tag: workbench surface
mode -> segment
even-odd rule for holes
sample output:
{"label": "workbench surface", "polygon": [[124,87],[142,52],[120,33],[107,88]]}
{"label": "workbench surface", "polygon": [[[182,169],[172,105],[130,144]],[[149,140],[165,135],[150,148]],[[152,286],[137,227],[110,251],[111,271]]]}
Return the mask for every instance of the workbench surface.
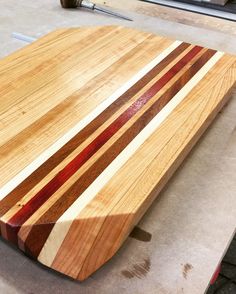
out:
{"label": "workbench surface", "polygon": [[[7,293],[50,293],[52,289],[56,293],[117,293],[121,292],[126,293],[203,293],[206,288],[213,273],[224,254],[235,231],[236,211],[236,201],[235,197],[236,181],[235,169],[236,165],[236,133],[235,129],[236,101],[232,99],[215,121],[213,125],[178,171],[138,225],[140,229],[136,229],[115,257],[102,268],[83,283],[74,282],[62,276],[37,265],[20,254],[3,242],[0,243],[0,253],[2,257],[0,265],[0,291]],[[91,15],[90,12],[64,11],[53,1],[46,1],[34,2],[27,0],[20,6],[15,7],[14,1],[10,0],[2,6],[0,17],[2,17],[0,55],[3,56],[26,44],[10,38],[11,31],[18,31],[38,37],[58,27],[67,26],[117,24],[128,25],[173,37],[173,25],[176,29],[175,39],[191,42],[221,50],[233,52],[236,42],[235,38],[223,35],[215,32],[211,34],[203,29],[199,29],[197,35],[195,28],[143,16],[128,13],[135,21],[130,23],[99,15]],[[223,44],[227,38],[227,49]]]}

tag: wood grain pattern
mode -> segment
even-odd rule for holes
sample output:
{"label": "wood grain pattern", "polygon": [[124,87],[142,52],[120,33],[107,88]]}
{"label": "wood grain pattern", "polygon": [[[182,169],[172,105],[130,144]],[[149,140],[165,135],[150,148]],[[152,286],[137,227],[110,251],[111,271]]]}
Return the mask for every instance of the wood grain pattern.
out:
{"label": "wood grain pattern", "polygon": [[114,255],[178,166],[227,100],[227,95],[236,82],[236,59],[221,52],[125,28],[109,26],[93,28],[58,30],[6,58],[0,62],[0,104],[0,161],[0,219],[1,235],[29,255],[47,266],[79,280],[84,280]]}

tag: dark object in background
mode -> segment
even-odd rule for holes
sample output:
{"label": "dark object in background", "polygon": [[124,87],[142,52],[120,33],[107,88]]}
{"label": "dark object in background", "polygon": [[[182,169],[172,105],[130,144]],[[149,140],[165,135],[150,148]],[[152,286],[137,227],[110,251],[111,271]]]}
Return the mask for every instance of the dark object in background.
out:
{"label": "dark object in background", "polygon": [[207,2],[204,1],[202,2],[194,0],[174,0],[177,2],[187,3],[189,4],[196,5],[202,7],[210,8],[221,11],[233,13],[236,13],[236,0],[222,1],[221,3],[223,4],[219,4],[220,3],[218,0],[218,4],[212,2],[211,1]]}
{"label": "dark object in background", "polygon": [[220,273],[217,279],[214,284],[210,286],[206,294],[235,294],[236,292],[236,235],[235,235],[221,264],[221,268]]}
{"label": "dark object in background", "polygon": [[[155,4],[173,8],[196,13],[204,15],[206,15],[223,19],[236,22],[236,0],[229,0],[224,6],[220,5],[213,4],[206,2],[202,2],[195,0],[142,0],[138,0],[140,1],[153,3]],[[183,3],[186,3],[187,5],[183,5]]]}
{"label": "dark object in background", "polygon": [[75,8],[79,5],[77,5],[77,0],[60,0],[61,4],[62,7],[65,8]]}
{"label": "dark object in background", "polygon": [[89,1],[90,0],[83,1],[85,0],[60,0],[62,8],[78,8],[80,7],[92,10],[101,12],[115,17],[130,21],[132,21],[133,20],[129,18],[118,13],[106,9],[96,5],[96,4]]}
{"label": "dark object in background", "polygon": [[192,3],[194,1],[196,2],[207,3],[211,4],[224,6],[228,0],[191,0],[187,1],[187,0],[185,1],[188,2]]}

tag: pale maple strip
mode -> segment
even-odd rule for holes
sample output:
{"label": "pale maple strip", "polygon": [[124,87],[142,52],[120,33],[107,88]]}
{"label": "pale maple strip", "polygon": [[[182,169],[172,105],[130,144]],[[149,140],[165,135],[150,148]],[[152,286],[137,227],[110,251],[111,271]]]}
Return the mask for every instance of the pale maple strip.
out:
{"label": "pale maple strip", "polygon": [[160,125],[165,119],[174,109],[209,71],[224,54],[218,51],[200,70],[164,108],[139,134],[107,168],[90,186],[78,199],[61,217],[55,225],[42,250],[39,255],[38,260],[44,264],[50,266],[55,258],[70,228],[70,227],[74,220],[79,214],[108,182],[125,163]]}
{"label": "pale maple strip", "polygon": [[[111,69],[117,67],[116,63],[113,64],[108,68],[90,81],[86,85],[67,97],[63,102],[48,112],[36,122],[30,126],[18,135],[1,147],[0,151],[1,155],[1,166],[0,170],[2,176],[0,181],[3,186],[10,178],[15,176],[18,172],[26,166],[38,156],[42,151],[46,149],[58,138],[64,135],[66,131],[73,127],[78,123],[78,119],[84,117],[98,105],[101,97],[105,98],[118,89],[124,83],[128,80],[138,71],[155,57],[162,50],[171,44],[171,40],[161,39],[160,41],[158,49],[155,49],[156,36],[145,38],[145,45],[148,49],[147,54],[143,45],[140,53],[134,55],[136,57],[129,59],[131,60],[122,64],[116,71]],[[104,84],[105,75],[106,73],[117,82],[110,85],[105,83]],[[92,86],[93,90],[92,94],[88,95]],[[23,155],[27,148],[27,158]],[[115,78],[115,72],[119,73],[118,78]],[[134,49],[138,49],[142,43],[137,45]],[[18,165],[15,167],[14,163],[17,159]],[[29,135],[30,132],[30,140],[25,140]],[[8,170],[12,170],[11,174],[8,173]],[[133,65],[129,62],[132,61],[135,62]],[[95,85],[92,85],[92,81],[96,83]],[[145,58],[141,55],[145,53]],[[127,71],[126,75],[122,74]],[[141,58],[137,58],[138,54]],[[48,138],[52,140],[48,142]],[[93,104],[96,100],[96,105]],[[54,126],[57,126],[56,131]],[[12,163],[14,167],[13,171]],[[45,141],[45,136],[47,140]]]}
{"label": "pale maple strip", "polygon": [[116,91],[108,98],[99,105],[83,119],[71,129],[63,136],[59,139],[50,147],[46,150],[30,164],[14,177],[6,184],[0,189],[0,200],[4,198],[8,194],[15,188],[35,170],[43,163],[48,159],[79,132],[81,130],[103,111],[120,96],[125,92],[150,70],[162,60],[171,52],[182,42],[176,41],[159,55],[151,62],[140,71],[132,78],[120,88]]}
{"label": "pale maple strip", "polygon": [[[217,73],[222,77],[215,80],[212,73],[210,82],[206,81],[202,81],[202,85],[205,84],[211,85],[211,90],[207,96],[206,93],[210,87],[199,87],[196,91],[189,94],[187,99],[183,101],[157,132],[152,135],[147,142],[143,145],[129,162],[99,193],[95,200],[90,203],[79,217],[73,224],[73,235],[68,236],[67,241],[63,244],[65,252],[61,251],[60,262],[60,270],[67,274],[73,273],[77,279],[83,280],[87,277],[114,255],[126,238],[133,227],[141,218],[153,201],[202,134],[206,129],[229,98],[232,88],[235,84],[236,80],[236,67],[230,67],[222,65],[222,72]],[[84,261],[80,272],[76,271],[77,266],[81,261],[81,255],[84,256],[83,249],[78,251],[78,246],[73,247],[72,239],[75,244],[82,244],[87,248],[88,244],[91,244],[90,250]],[[70,251],[74,257],[71,263],[68,259],[66,247],[70,244]],[[161,149],[159,149],[160,143],[160,138],[166,142]],[[173,135],[166,140],[166,134],[170,132]],[[121,178],[123,178],[122,187],[118,187]],[[229,58],[226,63],[232,63],[233,58]],[[151,147],[151,142],[155,142],[155,147]],[[160,150],[157,155],[154,148]],[[132,169],[132,173],[125,177],[128,173]],[[113,195],[113,197],[107,197],[107,195]],[[61,264],[65,261],[64,266]],[[179,127],[175,127],[178,123]],[[72,234],[72,226],[70,230]],[[86,236],[90,235],[90,239]]]}
{"label": "pale maple strip", "polygon": [[[143,106],[142,110],[135,115],[131,120],[122,127],[120,131],[111,138],[84,166],[80,168],[79,173],[75,174],[70,180],[65,183],[61,189],[60,189],[47,201],[31,216],[29,220],[25,222],[20,231],[18,235],[20,241],[21,247],[23,242],[25,241],[29,233],[37,220],[44,213],[54,204],[57,199],[61,198],[68,188],[74,184],[78,179],[81,176],[98,160],[100,156],[110,148],[110,146],[114,144],[134,123],[138,118],[142,116],[144,112],[150,108],[155,102],[162,97],[165,93],[183,74],[187,72],[192,65],[208,50],[204,49],[194,57],[192,61],[182,68],[183,69],[163,87],[147,104]],[[99,129],[94,135],[89,138],[89,142],[90,142],[111,123],[128,107],[123,108],[109,120],[106,123],[101,130]],[[160,72],[163,74],[158,74],[151,83],[148,83],[148,88],[146,87],[139,92],[135,96],[135,100],[140,96],[158,80],[166,71],[166,69]],[[6,215],[2,219],[6,224],[9,218],[14,215],[17,210],[20,210],[17,204],[16,210],[12,210]],[[23,199],[20,202],[21,206],[29,200],[33,196],[30,191],[30,198]],[[178,62],[184,54],[182,54],[176,58],[174,63],[171,62],[171,66]],[[73,153],[73,157],[78,154],[81,149],[80,145]],[[184,50],[185,54],[191,50],[191,48],[188,50]],[[83,143],[83,149],[87,144],[87,142],[85,146]],[[171,68],[168,66],[168,70]],[[66,164],[68,161],[66,158]],[[50,179],[53,177],[50,175]],[[129,102],[128,106],[131,104]],[[40,188],[38,186],[37,190]]]}
{"label": "pale maple strip", "polygon": [[[118,111],[90,136],[80,145],[64,160],[57,166],[45,177],[30,191],[26,195],[22,195],[20,202],[15,204],[6,214],[1,217],[1,221],[7,223],[9,219],[27,203],[37,192],[41,190],[43,186],[55,177],[57,173],[61,170],[83,150],[90,143],[97,137],[97,135],[103,131],[109,125],[123,112],[140,96],[144,93],[162,76],[176,63],[188,52],[194,47],[190,46],[185,50],[178,56],[167,66],[161,71],[157,75],[154,79],[153,79],[135,95],[124,104]],[[182,71],[187,71],[198,58],[205,53],[207,49],[203,49],[200,54],[193,58],[192,62],[187,64],[166,86],[153,98],[157,99],[162,96],[165,92],[183,73]],[[143,115],[139,113],[131,119],[130,122],[123,127],[123,132],[128,129],[131,124],[136,120],[136,117],[141,115]],[[142,111],[144,111],[150,107],[154,100],[152,98],[147,104],[143,106]],[[79,173],[83,174],[83,170],[88,169],[83,167],[81,172],[81,168]],[[94,158],[92,161],[90,160],[89,166],[94,162]],[[115,139],[109,141],[111,145]],[[58,199],[58,193],[56,193],[55,198]],[[49,207],[47,203],[47,205],[47,210]],[[117,139],[117,136],[113,137]],[[70,181],[71,184],[74,183]]]}

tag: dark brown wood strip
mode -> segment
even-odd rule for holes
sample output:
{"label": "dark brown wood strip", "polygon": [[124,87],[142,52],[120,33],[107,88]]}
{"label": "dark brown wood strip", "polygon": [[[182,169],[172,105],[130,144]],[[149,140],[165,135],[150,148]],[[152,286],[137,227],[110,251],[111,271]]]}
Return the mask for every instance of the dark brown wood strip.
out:
{"label": "dark brown wood strip", "polygon": [[6,227],[10,229],[6,231],[8,240],[13,242],[17,242],[17,233],[23,223],[35,212],[74,174],[106,143],[109,139],[141,109],[148,101],[154,97],[156,93],[160,91],[175,75],[203,49],[203,47],[195,46],[167,72],[157,81],[142,95],[132,104],[115,120],[87,146],[71,161],[50,181],[32,198],[8,220]]}
{"label": "dark brown wood strip", "polygon": [[[37,257],[40,252],[54,225],[57,220],[73,203],[78,197],[97,177],[117,156],[151,120],[172,98],[191,78],[213,55],[216,51],[210,50],[204,53],[200,59],[199,59],[174,83],[172,87],[167,90],[164,95],[163,95],[124,133],[89,169],[86,173],[81,176],[78,180],[59,200],[40,218],[32,229],[25,243],[25,249],[28,254]],[[40,240],[35,237],[40,235]]]}
{"label": "dark brown wood strip", "polygon": [[[137,93],[146,85],[160,72],[180,54],[190,46],[190,44],[182,43],[165,58],[139,81],[127,91],[96,118],[80,132],[66,144],[62,148],[43,164],[24,181],[0,202],[0,218],[9,210],[26,194],[45,177],[49,173],[59,164],[69,156],[72,152],[113,115],[130,99]],[[132,54],[134,54],[135,48],[127,54],[123,58],[116,62],[118,64],[121,60],[124,62],[129,59]]]}

